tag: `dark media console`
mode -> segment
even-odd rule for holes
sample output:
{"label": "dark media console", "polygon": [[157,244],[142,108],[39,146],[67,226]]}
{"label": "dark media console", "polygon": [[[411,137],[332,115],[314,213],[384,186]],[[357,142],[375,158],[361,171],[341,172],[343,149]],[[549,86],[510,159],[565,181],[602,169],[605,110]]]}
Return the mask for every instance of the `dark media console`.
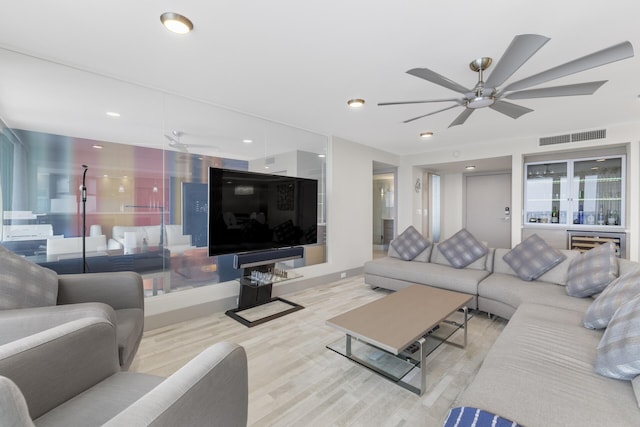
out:
{"label": "dark media console", "polygon": [[[237,309],[227,311],[226,314],[246,326],[251,327],[302,309],[302,306],[278,297],[272,297],[273,283],[292,278],[288,271],[274,268],[276,263],[304,257],[304,247],[290,247],[236,254],[234,258],[234,268],[242,270],[240,280],[240,288]],[[269,303],[274,301],[281,301],[291,306],[291,308],[250,322],[239,313],[248,309]]]}

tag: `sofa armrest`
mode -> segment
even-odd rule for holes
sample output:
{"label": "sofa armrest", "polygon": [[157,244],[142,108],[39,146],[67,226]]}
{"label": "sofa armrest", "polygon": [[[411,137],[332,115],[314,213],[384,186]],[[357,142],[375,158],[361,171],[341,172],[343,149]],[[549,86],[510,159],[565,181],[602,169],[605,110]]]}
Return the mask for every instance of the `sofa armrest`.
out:
{"label": "sofa armrest", "polygon": [[0,377],[0,422],[3,425],[12,426],[33,427],[34,425],[30,416],[26,402],[23,395],[15,384],[9,379],[5,377]]}
{"label": "sofa armrest", "polygon": [[247,423],[248,395],[247,361],[245,350],[240,346],[226,342],[221,342],[210,347],[203,352],[144,396],[108,422],[103,426],[171,426],[182,425],[197,426],[206,425],[232,427],[237,426],[245,427]]}
{"label": "sofa armrest", "polygon": [[71,304],[87,302],[101,302],[109,305],[116,310],[131,308],[138,308],[144,310],[144,299],[142,278],[139,274],[134,272],[126,271],[122,272],[94,273],[59,275],[58,304]]}
{"label": "sofa armrest", "polygon": [[75,320],[0,346],[0,375],[11,379],[19,388],[26,400],[31,417],[35,419],[69,399],[119,371],[115,326],[105,319],[92,317]]}

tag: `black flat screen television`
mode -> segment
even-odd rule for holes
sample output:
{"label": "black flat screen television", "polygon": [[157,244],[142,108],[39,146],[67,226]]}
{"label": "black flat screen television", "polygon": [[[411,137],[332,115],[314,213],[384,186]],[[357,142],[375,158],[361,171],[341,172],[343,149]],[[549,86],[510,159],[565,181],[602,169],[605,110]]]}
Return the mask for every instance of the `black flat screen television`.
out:
{"label": "black flat screen television", "polygon": [[208,250],[210,256],[317,243],[317,211],[318,185],[317,180],[210,167],[209,172],[209,183]]}

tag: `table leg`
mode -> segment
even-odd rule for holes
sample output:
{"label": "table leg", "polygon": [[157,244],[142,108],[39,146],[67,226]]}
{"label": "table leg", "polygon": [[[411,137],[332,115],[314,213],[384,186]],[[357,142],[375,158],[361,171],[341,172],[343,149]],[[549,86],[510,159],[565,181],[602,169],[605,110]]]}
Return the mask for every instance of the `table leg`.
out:
{"label": "table leg", "polygon": [[419,347],[419,351],[421,376],[420,395],[424,394],[426,390],[427,385],[426,376],[426,356],[427,358],[425,346],[426,340],[424,337],[418,338]]}
{"label": "table leg", "polygon": [[464,317],[464,341],[463,348],[466,348],[467,342],[467,329],[468,313],[468,309],[465,305],[465,307],[463,307]]}

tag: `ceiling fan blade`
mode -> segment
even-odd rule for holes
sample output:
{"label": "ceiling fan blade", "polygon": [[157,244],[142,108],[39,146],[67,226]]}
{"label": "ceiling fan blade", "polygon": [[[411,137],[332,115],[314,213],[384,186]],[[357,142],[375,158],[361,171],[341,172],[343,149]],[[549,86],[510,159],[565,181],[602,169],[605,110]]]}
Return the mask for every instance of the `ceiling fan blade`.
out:
{"label": "ceiling fan blade", "polygon": [[397,105],[412,104],[426,103],[441,102],[455,102],[460,103],[461,101],[459,99],[455,98],[451,98],[447,99],[443,99],[425,100],[410,101],[398,102],[384,102],[376,104],[379,106]]}
{"label": "ceiling fan blade", "polygon": [[518,91],[509,94],[503,97],[505,98],[510,99],[527,99],[551,97],[572,96],[591,95],[608,81],[597,81],[585,83],[567,85]]}
{"label": "ceiling fan blade", "polygon": [[501,113],[506,115],[514,119],[516,119],[525,114],[534,111],[534,110],[511,103],[504,101],[497,101],[489,107],[490,108]]}
{"label": "ceiling fan blade", "polygon": [[566,63],[510,84],[504,88],[502,92],[524,89],[533,86],[552,80],[580,72],[603,65],[631,57],[634,55],[633,48],[629,40],[585,56]]}
{"label": "ceiling fan blade", "polygon": [[164,136],[169,140],[169,146],[170,146],[180,151],[188,154],[187,145],[170,136],[165,134]]}
{"label": "ceiling fan blade", "polygon": [[470,108],[465,108],[465,110],[461,113],[458,116],[448,127],[450,128],[454,126],[462,125],[475,110]]}
{"label": "ceiling fan blade", "polygon": [[439,110],[423,115],[410,119],[403,121],[403,123],[407,123],[429,116],[448,110],[460,106],[458,105],[455,105]]}
{"label": "ceiling fan blade", "polygon": [[470,92],[470,90],[455,82],[437,73],[426,68],[415,68],[407,71],[408,74],[424,79],[433,83],[444,87],[463,94]]}
{"label": "ceiling fan blade", "polygon": [[485,86],[493,88],[500,86],[524,64],[530,58],[543,46],[551,39],[544,36],[533,34],[524,34],[515,36],[486,81]]}

